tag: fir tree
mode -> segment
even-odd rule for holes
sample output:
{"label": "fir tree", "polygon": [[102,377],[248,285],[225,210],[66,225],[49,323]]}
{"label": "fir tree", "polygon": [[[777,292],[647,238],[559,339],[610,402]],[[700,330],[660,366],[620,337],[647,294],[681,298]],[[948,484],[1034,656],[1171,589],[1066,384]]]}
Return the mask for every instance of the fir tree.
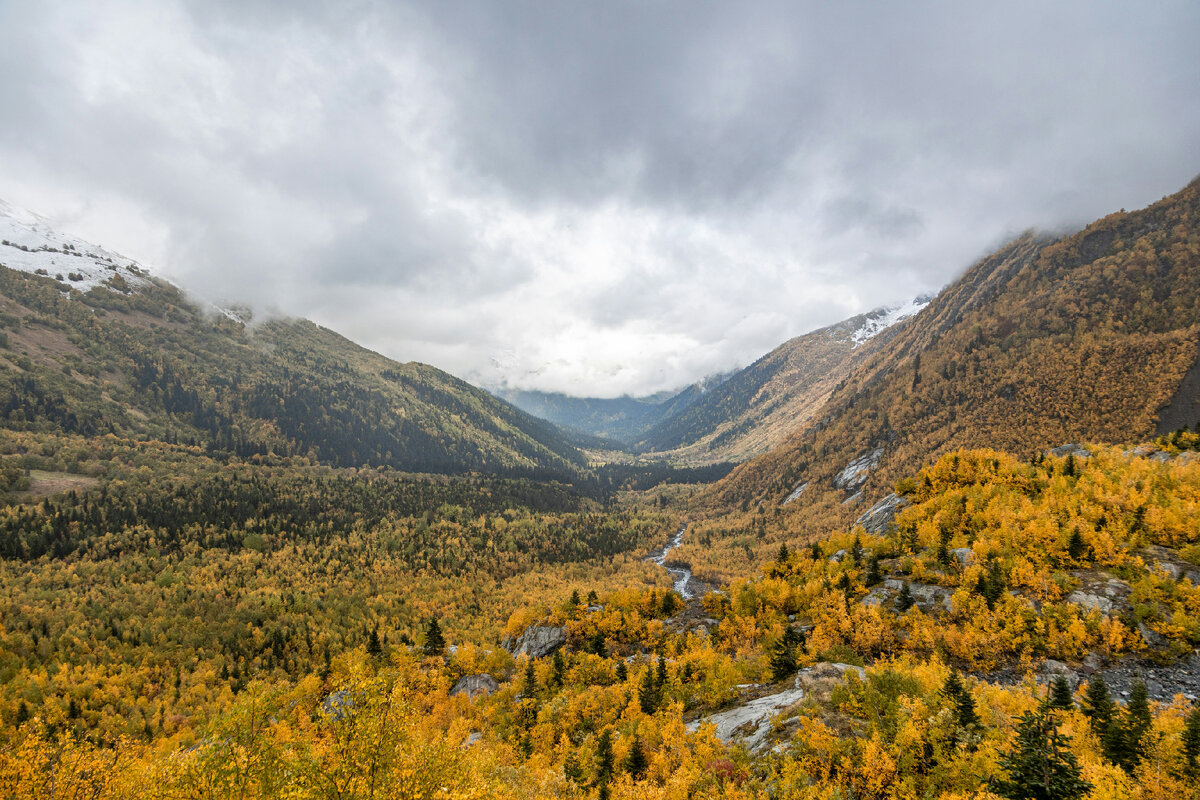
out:
{"label": "fir tree", "polygon": [[610,731],[606,730],[601,733],[597,743],[596,758],[596,772],[595,783],[602,786],[606,786],[612,775],[614,764]]}
{"label": "fir tree", "polygon": [[658,693],[656,689],[653,669],[647,665],[639,691],[639,703],[642,711],[646,714],[652,714],[658,709]]}
{"label": "fir tree", "polygon": [[795,650],[800,641],[799,635],[791,626],[787,626],[772,651],[769,664],[773,680],[778,681],[786,679],[795,673],[798,667]]}
{"label": "fir tree", "polygon": [[993,790],[998,795],[1015,800],[1078,800],[1090,791],[1091,785],[1081,777],[1081,770],[1066,738],[1060,734],[1052,710],[1040,706],[1036,711],[1026,713],[1019,720],[1014,748],[1000,757],[1000,766],[1007,773],[1007,777],[995,783]]}
{"label": "fir tree", "polygon": [[445,647],[445,641],[438,622],[436,618],[431,618],[426,630],[425,640],[423,652],[427,656],[438,656],[443,654]]}
{"label": "fir tree", "polygon": [[554,686],[559,687],[563,686],[565,679],[566,664],[561,650],[555,650],[552,659],[552,672],[551,681]]}
{"label": "fir tree", "polygon": [[625,770],[635,781],[642,779],[645,775],[648,764],[640,739],[635,736],[624,764]]}
{"label": "fir tree", "polygon": [[856,534],[851,547],[850,552],[851,560],[855,566],[860,566],[863,558],[863,549],[859,535]]}
{"label": "fir tree", "polygon": [[617,659],[616,675],[618,682],[623,683],[628,680],[628,673],[626,664],[624,659]]}
{"label": "fir tree", "polygon": [[1073,529],[1070,537],[1068,541],[1067,550],[1069,558],[1074,561],[1078,561],[1082,559],[1087,551],[1086,543],[1078,529]]}
{"label": "fir tree", "polygon": [[526,662],[523,681],[521,689],[521,695],[526,698],[535,698],[537,687],[532,658],[528,658]]}
{"label": "fir tree", "polygon": [[1183,752],[1185,763],[1185,770],[1188,775],[1195,776],[1200,770],[1197,760],[1200,755],[1200,705],[1191,711],[1186,719],[1185,726],[1182,736]]}
{"label": "fir tree", "polygon": [[1130,698],[1119,720],[1114,718],[1101,742],[1106,756],[1113,762],[1130,773],[1145,756],[1146,739],[1152,725],[1152,715],[1149,705],[1147,688],[1143,682],[1139,681],[1131,687]]}
{"label": "fir tree", "polygon": [[581,784],[583,777],[583,771],[573,750],[568,750],[565,758],[563,767],[564,771],[564,777],[571,782],[577,785]]}
{"label": "fir tree", "polygon": [[1115,711],[1115,707],[1106,684],[1100,676],[1094,676],[1090,682],[1081,704],[1081,711],[1088,718],[1092,733],[1103,741],[1112,721]]}
{"label": "fir tree", "polygon": [[19,727],[29,719],[29,710],[26,703],[23,699],[18,706],[15,718],[15,726]]}
{"label": "fir tree", "polygon": [[881,582],[882,578],[878,556],[873,554],[870,558],[868,564],[868,568],[865,580],[866,586],[873,586]]}
{"label": "fir tree", "polygon": [[1054,679],[1051,685],[1046,702],[1050,708],[1065,710],[1070,710],[1074,708],[1074,702],[1072,689],[1067,678],[1063,675],[1059,674]]}
{"label": "fir tree", "polygon": [[382,648],[379,637],[377,625],[371,632],[368,640],[367,653],[373,657],[378,657],[382,655]]}
{"label": "fir tree", "polygon": [[902,613],[908,611],[915,603],[909,584],[905,581],[895,601],[897,610]]}
{"label": "fir tree", "polygon": [[775,563],[781,567],[786,567],[787,564],[790,558],[790,553],[787,547],[786,543],[781,543]]}
{"label": "fir tree", "polygon": [[819,543],[813,542],[810,548],[810,556],[814,562],[822,560],[823,556]]}

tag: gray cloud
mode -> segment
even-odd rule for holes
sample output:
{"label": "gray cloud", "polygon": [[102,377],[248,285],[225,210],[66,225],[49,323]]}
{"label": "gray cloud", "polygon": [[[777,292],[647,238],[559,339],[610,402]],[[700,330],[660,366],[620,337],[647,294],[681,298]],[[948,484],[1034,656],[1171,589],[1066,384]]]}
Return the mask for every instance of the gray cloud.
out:
{"label": "gray cloud", "polygon": [[629,2],[280,2],[13,0],[0,6],[0,196],[50,215],[74,231],[139,257],[200,294],[309,316],[397,359],[428,361],[472,380],[603,395],[657,391],[748,362],[789,336],[944,284],[1002,238],[1028,227],[1072,227],[1121,207],[1136,208],[1178,188],[1200,170],[1199,7],[1182,1],[1139,6],[1086,2],[957,3]]}

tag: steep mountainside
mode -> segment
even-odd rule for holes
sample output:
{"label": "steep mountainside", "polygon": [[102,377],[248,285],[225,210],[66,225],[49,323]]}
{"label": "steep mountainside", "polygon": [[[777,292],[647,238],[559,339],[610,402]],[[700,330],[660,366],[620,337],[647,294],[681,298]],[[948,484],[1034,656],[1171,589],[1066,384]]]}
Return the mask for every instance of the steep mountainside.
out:
{"label": "steep mountainside", "polygon": [[989,446],[1029,455],[1067,441],[1125,442],[1153,436],[1165,411],[1174,410],[1177,423],[1194,404],[1186,394],[1196,388],[1184,379],[1197,360],[1200,325],[1200,180],[1143,211],[1111,214],[1076,234],[1059,239],[1029,233],[980,261],[881,348],[870,354],[832,395],[816,420],[781,447],[735,471],[711,496],[723,503],[762,499],[777,504],[803,485],[810,485],[787,509],[803,513],[811,525],[842,524],[862,511],[847,501],[879,499],[902,476],[952,448]]}
{"label": "steep mountainside", "polygon": [[166,282],[153,278],[129,260],[51,230],[40,218],[0,205],[0,418],[6,427],[88,434],[114,433],[186,442],[245,455],[269,452],[305,455],[339,466],[386,465],[405,470],[455,473],[467,471],[546,477],[572,477],[583,469],[583,457],[547,424],[431,366],[394,362],[307,321],[273,320],[250,326],[232,313],[202,310]]}
{"label": "steep mountainside", "polygon": [[769,450],[810,419],[837,386],[857,364],[893,336],[899,323],[920,311],[929,302],[926,297],[902,306],[877,310],[789,340],[748,367],[737,372],[649,430],[637,444],[639,450],[665,452],[683,460],[717,460],[740,461]]}

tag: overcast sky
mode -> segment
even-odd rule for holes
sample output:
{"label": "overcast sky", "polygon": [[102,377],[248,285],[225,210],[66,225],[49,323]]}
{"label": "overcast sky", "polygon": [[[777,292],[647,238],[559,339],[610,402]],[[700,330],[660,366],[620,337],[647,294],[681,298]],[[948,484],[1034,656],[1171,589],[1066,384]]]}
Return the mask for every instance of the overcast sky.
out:
{"label": "overcast sky", "polygon": [[945,285],[982,254],[1022,229],[1073,227],[1121,207],[1138,208],[1180,188],[1200,171],[1200,3],[1019,3],[584,2],[421,2],[0,0],[0,197],[50,217],[58,227],[127,254],[201,296],[309,317],[393,358],[426,361],[472,381],[598,396],[653,392],[747,363],[793,335]]}

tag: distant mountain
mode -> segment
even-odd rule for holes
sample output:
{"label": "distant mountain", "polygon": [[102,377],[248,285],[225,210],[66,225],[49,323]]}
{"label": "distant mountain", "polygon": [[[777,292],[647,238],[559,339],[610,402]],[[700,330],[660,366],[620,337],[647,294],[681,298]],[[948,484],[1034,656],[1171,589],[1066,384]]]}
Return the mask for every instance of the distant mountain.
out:
{"label": "distant mountain", "polygon": [[924,296],[900,305],[877,309],[790,340],[749,366],[735,372],[708,377],[673,395],[636,398],[595,399],[530,391],[508,390],[497,394],[529,413],[563,427],[617,441],[644,455],[658,454],[676,461],[698,464],[745,460],[768,450],[805,423],[855,365],[895,332],[896,326],[919,312],[932,298]]}
{"label": "distant mountain", "polygon": [[0,212],[0,425],[23,429],[157,438],[247,455],[266,451],[307,456],[340,466],[389,465],[402,470],[453,473],[470,471],[567,479],[585,470],[584,457],[551,426],[440,370],[419,363],[397,363],[308,321],[272,319],[254,325],[237,312],[202,308],[186,298],[180,290],[119,255],[53,230],[43,219],[3,203]]}
{"label": "distant mountain", "polygon": [[1138,212],[1112,214],[1067,237],[1028,233],[978,262],[884,344],[864,358],[808,424],[783,445],[737,469],[712,495],[719,502],[784,501],[801,485],[809,486],[791,507],[812,521],[824,514],[840,525],[860,512],[853,501],[879,499],[898,480],[944,452],[958,448],[988,446],[1030,456],[1059,444],[1079,441],[1134,442],[1200,419],[1200,183],[1199,179],[1176,194]]}
{"label": "distant mountain", "polygon": [[792,339],[709,390],[695,394],[689,402],[648,430],[635,446],[641,451],[668,452],[684,461],[741,461],[769,450],[805,423],[856,365],[896,332],[898,324],[918,313],[930,300],[926,296],[898,306],[879,309]]}
{"label": "distant mountain", "polygon": [[629,445],[666,416],[687,404],[694,395],[686,391],[677,395],[668,393],[642,398],[623,397],[615,398],[579,398],[560,393],[551,393],[529,390],[501,389],[494,392],[497,396],[532,415],[549,421],[561,427],[610,440],[615,444]]}

